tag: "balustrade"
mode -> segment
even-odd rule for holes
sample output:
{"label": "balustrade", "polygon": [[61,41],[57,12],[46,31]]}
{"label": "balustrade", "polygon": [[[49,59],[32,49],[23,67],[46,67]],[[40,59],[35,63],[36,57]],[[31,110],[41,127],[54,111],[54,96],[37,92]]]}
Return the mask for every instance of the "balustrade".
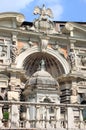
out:
{"label": "balustrade", "polygon": [[[78,105],[64,104],[40,103],[36,103],[22,102],[18,102],[0,101],[0,129],[14,129],[12,128],[21,129],[40,129],[45,129],[50,128],[60,130],[58,129],[63,129],[67,130],[74,129],[74,128],[79,130],[80,129],[84,130],[86,127],[85,118],[83,118],[83,111],[86,107],[86,105]],[[2,107],[6,104],[8,104],[8,110],[9,116],[8,125],[5,125],[4,121],[3,120],[3,112]],[[25,110],[23,114],[24,114],[22,119],[20,118],[21,116],[20,107],[21,105],[25,106],[26,109]],[[32,113],[33,111],[34,113],[34,114]],[[32,116],[34,117],[31,117]]]}

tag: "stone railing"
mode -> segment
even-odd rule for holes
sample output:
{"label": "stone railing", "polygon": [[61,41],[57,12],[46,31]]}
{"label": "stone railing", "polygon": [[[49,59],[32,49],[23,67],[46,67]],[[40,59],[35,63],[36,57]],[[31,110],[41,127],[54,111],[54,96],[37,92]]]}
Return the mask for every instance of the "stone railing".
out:
{"label": "stone railing", "polygon": [[45,103],[37,103],[23,102],[5,101],[0,101],[0,129],[7,129],[5,130],[14,129],[12,130],[17,129],[26,129],[24,130],[31,129],[49,129],[66,130],[85,130],[86,128],[85,116],[84,118],[82,113],[84,109],[85,111],[86,105],[79,105],[73,104],[75,105],[67,104],[63,104]]}

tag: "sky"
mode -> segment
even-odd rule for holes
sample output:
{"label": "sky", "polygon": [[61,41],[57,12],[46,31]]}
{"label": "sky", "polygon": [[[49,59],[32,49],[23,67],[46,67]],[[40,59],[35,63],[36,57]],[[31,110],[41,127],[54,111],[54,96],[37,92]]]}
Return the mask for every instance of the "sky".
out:
{"label": "sky", "polygon": [[36,18],[37,18],[39,17],[33,14],[34,8],[34,7],[39,6],[41,9],[44,3],[46,8],[50,8],[52,10],[54,18],[51,20],[56,21],[65,21],[82,22],[86,22],[86,0],[0,0],[0,10],[1,14],[3,12],[18,12],[24,14],[25,18],[25,21],[29,21],[31,22]]}

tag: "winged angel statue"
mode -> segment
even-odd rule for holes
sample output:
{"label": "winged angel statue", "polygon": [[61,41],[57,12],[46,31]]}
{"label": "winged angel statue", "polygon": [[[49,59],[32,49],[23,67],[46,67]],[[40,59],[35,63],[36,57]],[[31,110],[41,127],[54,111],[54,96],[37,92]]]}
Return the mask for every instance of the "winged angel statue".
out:
{"label": "winged angel statue", "polygon": [[40,19],[47,19],[47,17],[53,18],[53,14],[51,9],[49,8],[46,9],[44,3],[42,8],[41,8],[38,6],[37,5],[34,9],[34,12],[32,12],[36,15],[39,14],[40,15]]}

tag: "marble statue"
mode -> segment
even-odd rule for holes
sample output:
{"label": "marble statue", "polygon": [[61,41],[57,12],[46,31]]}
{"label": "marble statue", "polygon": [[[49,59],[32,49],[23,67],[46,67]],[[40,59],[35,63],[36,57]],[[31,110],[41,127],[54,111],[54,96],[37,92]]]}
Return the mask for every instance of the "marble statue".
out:
{"label": "marble statue", "polygon": [[70,98],[71,103],[74,104],[80,104],[80,97],[76,89],[74,89],[76,88],[72,89],[72,94]]}

